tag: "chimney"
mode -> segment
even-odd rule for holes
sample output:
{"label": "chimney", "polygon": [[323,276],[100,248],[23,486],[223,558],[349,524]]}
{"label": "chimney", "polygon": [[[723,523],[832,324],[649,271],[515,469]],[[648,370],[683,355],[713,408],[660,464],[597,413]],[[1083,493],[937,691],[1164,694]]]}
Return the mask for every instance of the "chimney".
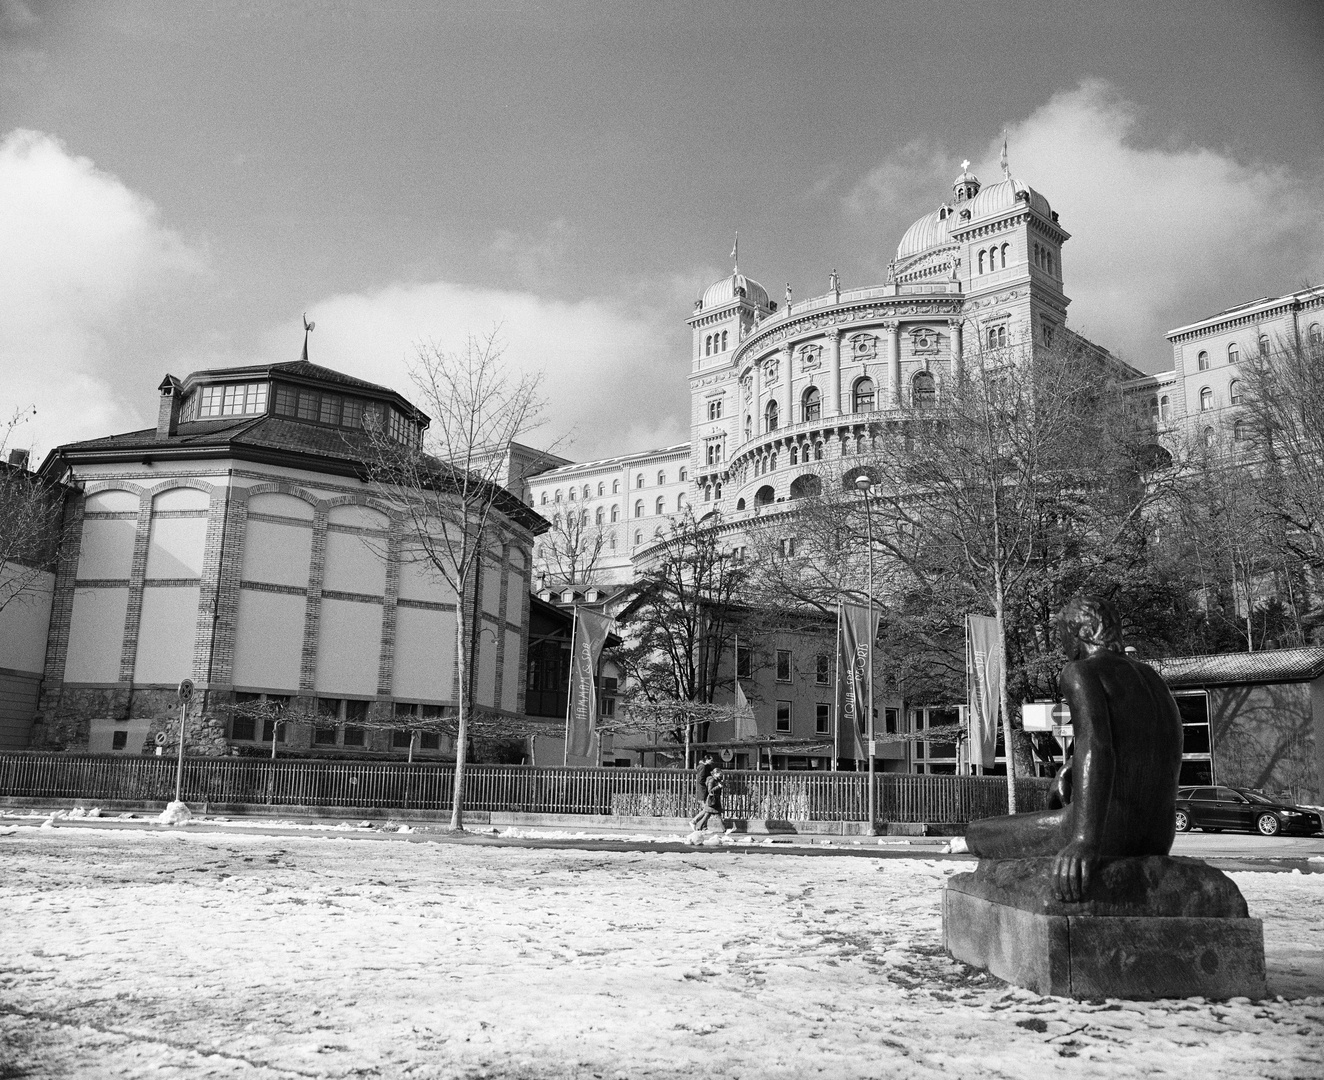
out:
{"label": "chimney", "polygon": [[26,449],[10,449],[8,456],[8,464],[13,467],[26,471],[28,467],[30,455],[30,451]]}
{"label": "chimney", "polygon": [[157,440],[163,440],[176,435],[182,398],[181,392],[182,384],[173,376],[167,375],[158,388],[162,394],[158,415]]}

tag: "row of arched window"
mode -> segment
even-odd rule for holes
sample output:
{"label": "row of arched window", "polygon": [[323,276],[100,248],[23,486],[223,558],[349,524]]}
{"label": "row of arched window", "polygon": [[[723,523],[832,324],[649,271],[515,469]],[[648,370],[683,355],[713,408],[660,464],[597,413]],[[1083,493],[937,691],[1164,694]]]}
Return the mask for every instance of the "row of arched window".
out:
{"label": "row of arched window", "polygon": [[[594,493],[590,484],[584,484],[582,488],[570,487],[567,492],[557,488],[553,493],[543,491],[540,498],[540,505],[546,505],[550,502],[561,503],[565,497],[569,502],[581,497],[584,501],[590,499]],[[678,470],[677,482],[687,482],[688,468],[683,466]],[[607,494],[605,482],[599,482],[596,486],[596,496],[601,497]],[[612,480],[610,493],[617,496],[620,492],[620,480]],[[657,474],[657,484],[661,486],[667,483],[665,470],[660,470]],[[636,478],[636,488],[645,487],[645,474],[639,473]]]}
{"label": "row of arched window", "polygon": [[[1215,405],[1214,391],[1210,386],[1203,386],[1199,392],[1199,411],[1204,412],[1212,410]],[[1241,403],[1241,383],[1237,380],[1233,380],[1229,386],[1229,404],[1236,406]]]}
{"label": "row of arched window", "polygon": [[1054,273],[1054,254],[1049,248],[1036,242],[1033,246],[1033,257],[1036,266],[1050,274]]}
{"label": "row of arched window", "polygon": [[1005,269],[1007,265],[1007,256],[1010,246],[1009,242],[979,250],[977,254],[978,273],[982,274],[998,269]]}
{"label": "row of arched window", "polygon": [[[851,390],[851,413],[870,413],[876,409],[877,394],[874,382],[867,375],[856,380]],[[919,371],[911,378],[912,405],[922,408],[937,401],[937,384],[934,375],[927,371]],[[822,415],[822,397],[819,388],[811,386],[805,390],[801,397],[801,422],[810,423],[820,420]],[[763,421],[765,433],[777,430],[780,424],[780,406],[775,399],[769,401],[765,407]],[[746,416],[745,437],[748,441],[752,436],[750,417]],[[1005,343],[1005,326],[1001,340]]]}
{"label": "row of arched window", "polygon": [[726,351],[729,331],[720,331],[722,332],[706,335],[705,340],[704,355],[707,356]]}

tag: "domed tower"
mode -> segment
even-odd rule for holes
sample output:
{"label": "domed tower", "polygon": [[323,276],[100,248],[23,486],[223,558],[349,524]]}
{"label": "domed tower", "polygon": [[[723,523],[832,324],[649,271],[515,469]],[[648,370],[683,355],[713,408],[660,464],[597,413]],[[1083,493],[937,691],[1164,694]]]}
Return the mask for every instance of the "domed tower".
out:
{"label": "domed tower", "polygon": [[979,179],[973,174],[968,171],[969,161],[962,161],[962,174],[953,182],[953,189],[954,201],[959,204],[974,198],[978,193],[981,187]]}
{"label": "domed tower", "polygon": [[700,296],[688,321],[693,335],[692,367],[690,381],[692,406],[691,421],[691,475],[694,488],[691,501],[697,517],[722,506],[721,495],[729,453],[740,441],[737,375],[732,362],[740,343],[756,324],[777,309],[762,285],[740,272],[737,264],[732,273],[711,284]]}

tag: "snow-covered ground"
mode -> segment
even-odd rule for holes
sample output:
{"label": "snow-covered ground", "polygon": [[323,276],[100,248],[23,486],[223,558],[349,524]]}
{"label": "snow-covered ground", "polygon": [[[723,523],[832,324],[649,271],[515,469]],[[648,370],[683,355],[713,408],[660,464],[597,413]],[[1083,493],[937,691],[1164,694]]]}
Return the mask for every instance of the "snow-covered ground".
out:
{"label": "snow-covered ground", "polygon": [[1253,913],[1265,919],[1271,1000],[1078,1003],[1024,992],[946,958],[940,946],[939,891],[945,876],[967,866],[938,860],[811,857],[739,847],[688,852],[537,850],[355,839],[354,833],[270,837],[248,833],[44,828],[32,825],[0,837],[0,1077],[493,1077],[1056,1077],[1319,1078],[1324,1067],[1324,875],[1236,873]]}

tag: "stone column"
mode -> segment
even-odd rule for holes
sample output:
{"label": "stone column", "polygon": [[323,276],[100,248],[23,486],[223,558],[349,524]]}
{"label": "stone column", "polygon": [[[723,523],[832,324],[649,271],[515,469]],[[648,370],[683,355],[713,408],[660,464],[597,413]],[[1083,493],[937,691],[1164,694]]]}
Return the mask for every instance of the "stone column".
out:
{"label": "stone column", "polygon": [[824,418],[839,416],[841,412],[841,331],[837,329],[828,331],[830,371],[827,398],[823,412]]}
{"label": "stone column", "polygon": [[963,323],[958,319],[949,320],[949,325],[951,333],[951,347],[952,371],[954,378],[957,383],[961,382],[964,377],[963,340]]}
{"label": "stone column", "polygon": [[901,370],[900,351],[899,324],[895,322],[888,322],[883,324],[886,335],[886,345],[888,361],[889,395],[889,405],[894,408],[900,408],[902,404]]}
{"label": "stone column", "polygon": [[757,439],[763,430],[763,400],[762,377],[763,363],[762,359],[756,359],[753,364],[752,371],[752,393],[751,432],[752,438]]}
{"label": "stone column", "polygon": [[783,348],[780,362],[782,378],[784,384],[782,402],[780,406],[779,426],[783,428],[790,427],[796,420],[794,409],[792,372],[793,368],[793,345],[788,342]]}

